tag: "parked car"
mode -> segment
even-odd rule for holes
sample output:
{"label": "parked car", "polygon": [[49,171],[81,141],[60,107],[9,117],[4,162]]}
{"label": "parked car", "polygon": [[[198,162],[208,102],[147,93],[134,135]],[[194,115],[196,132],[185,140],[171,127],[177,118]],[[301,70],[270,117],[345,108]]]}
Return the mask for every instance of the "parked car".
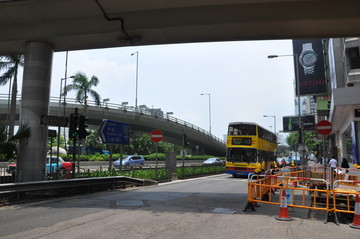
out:
{"label": "parked car", "polygon": [[[59,159],[58,163],[57,161],[57,157],[55,156],[49,157],[51,156],[47,156],[46,163],[46,172],[47,174],[60,172],[58,173],[61,174],[65,174],[67,170],[69,172],[71,169],[72,171],[73,164],[70,162],[68,162],[64,161],[60,156]],[[16,164],[9,164],[7,167],[6,172],[10,174],[12,174],[16,172]]]}
{"label": "parked car", "polygon": [[209,158],[202,163],[205,165],[225,165],[225,164],[224,160],[223,160],[219,158]]}
{"label": "parked car", "polygon": [[[145,160],[143,156],[139,155],[130,155],[128,156],[122,160],[122,166],[125,168],[131,167],[138,166],[141,168],[144,166],[145,162]],[[120,158],[113,163],[114,168],[119,169],[120,167]]]}

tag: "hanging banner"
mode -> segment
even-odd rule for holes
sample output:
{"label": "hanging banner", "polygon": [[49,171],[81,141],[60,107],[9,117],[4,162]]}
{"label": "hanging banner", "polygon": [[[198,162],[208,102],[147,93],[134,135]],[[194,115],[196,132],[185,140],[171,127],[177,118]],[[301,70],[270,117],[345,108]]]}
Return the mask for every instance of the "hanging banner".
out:
{"label": "hanging banner", "polygon": [[[283,132],[291,132],[298,131],[299,129],[299,117],[297,116],[284,116],[283,119]],[[304,116],[301,116],[301,120],[303,125],[303,129],[306,130],[314,130],[315,128],[315,116],[313,115],[308,115]]]}
{"label": "hanging banner", "polygon": [[[323,50],[322,39],[311,39],[306,40],[302,39],[303,40],[293,40],[293,52],[298,58],[298,64],[296,67],[296,60],[294,63],[296,68],[298,66],[299,88],[300,96],[305,95],[317,95],[326,93],[326,84],[324,66]],[[298,91],[296,90],[296,96]]]}

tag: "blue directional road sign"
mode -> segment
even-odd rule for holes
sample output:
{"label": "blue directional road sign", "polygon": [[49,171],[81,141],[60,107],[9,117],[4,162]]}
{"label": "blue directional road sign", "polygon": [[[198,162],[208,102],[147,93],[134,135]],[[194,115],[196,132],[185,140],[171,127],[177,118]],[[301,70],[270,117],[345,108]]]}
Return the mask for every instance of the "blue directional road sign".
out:
{"label": "blue directional road sign", "polygon": [[110,120],[104,119],[101,126],[100,127],[99,132],[103,143],[106,144],[122,144],[127,145],[129,144],[130,134],[130,126],[127,124]]}

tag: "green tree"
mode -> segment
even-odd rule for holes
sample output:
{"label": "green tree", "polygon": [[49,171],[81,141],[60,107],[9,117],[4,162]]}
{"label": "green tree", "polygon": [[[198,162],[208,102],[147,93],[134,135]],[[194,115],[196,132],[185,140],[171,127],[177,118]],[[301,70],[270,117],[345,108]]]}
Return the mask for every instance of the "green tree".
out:
{"label": "green tree", "polygon": [[305,134],[305,144],[308,148],[310,152],[312,152],[317,151],[320,147],[321,149],[322,142],[320,141],[316,141],[316,135],[315,131],[306,131]]}
{"label": "green tree", "polygon": [[158,151],[159,153],[176,152],[180,152],[182,148],[181,146],[177,145],[176,145],[162,141],[158,143]]}
{"label": "green tree", "polygon": [[296,146],[298,143],[299,136],[298,138],[298,132],[291,132],[287,138],[286,139],[287,144],[288,144],[291,149],[291,150],[295,151],[296,150]]}
{"label": "green tree", "polygon": [[[310,152],[312,151],[316,151],[320,148],[322,143],[318,141],[315,141],[316,135],[317,134],[313,131],[305,131],[304,135],[305,137],[304,142]],[[298,142],[299,138],[298,132],[291,132],[289,136],[288,136],[286,140],[288,144],[293,151],[296,151],[297,149]]]}
{"label": "green tree", "polygon": [[[99,83],[99,79],[95,76],[93,76],[89,79],[84,73],[80,72],[79,72],[77,73],[76,73],[74,78],[72,84],[67,85],[64,89],[64,95],[65,95],[70,91],[75,90],[76,92],[76,98],[75,96],[76,101],[83,105],[84,113],[85,117],[87,114],[87,109],[88,97],[90,96],[94,99],[95,103],[95,105],[100,106],[101,106],[101,98],[99,94],[94,90],[93,91],[92,87],[96,87]],[[85,153],[86,145],[86,141],[83,141],[82,148],[82,153]]]}
{"label": "green tree", "polygon": [[103,148],[103,146],[102,142],[100,138],[99,132],[95,130],[91,130],[90,133],[86,139],[86,144],[88,147],[99,148]]}
{"label": "green tree", "polygon": [[7,55],[3,56],[0,56],[0,71],[4,71],[4,72],[0,77],[0,85],[4,85],[11,81],[13,78],[13,82],[11,92],[10,116],[9,117],[9,133],[8,137],[12,137],[14,134],[15,117],[16,111],[16,107],[17,85],[17,76],[19,68],[24,66],[24,56],[22,55]]}
{"label": "green tree", "polygon": [[[60,142],[59,147],[66,149],[65,148],[65,140],[63,136],[60,136]],[[47,144],[48,148],[50,148],[51,142],[51,138],[48,138],[48,140]],[[55,147],[57,144],[57,139],[53,139],[53,145],[51,146]]]}
{"label": "green tree", "polygon": [[65,95],[70,91],[76,90],[76,98],[75,96],[76,101],[83,105],[84,109],[84,113],[86,117],[87,109],[88,97],[90,96],[94,99],[95,103],[97,106],[101,106],[101,98],[99,94],[94,90],[93,91],[92,87],[96,87],[99,83],[99,79],[95,76],[93,76],[89,79],[84,73],[80,72],[76,73],[74,78],[72,84],[67,85],[64,89],[64,95]]}
{"label": "green tree", "polygon": [[17,151],[17,143],[18,143],[20,139],[25,139],[30,137],[31,135],[31,130],[28,124],[21,124],[16,134],[11,137],[8,137],[6,130],[6,128],[10,125],[10,121],[0,121],[0,160],[3,161],[8,161],[14,159],[15,159]]}
{"label": "green tree", "polygon": [[138,137],[131,140],[128,149],[129,152],[127,153],[134,154],[142,154],[142,155],[146,154],[150,154],[155,153],[156,150],[155,145],[151,140],[150,136],[148,134],[144,134],[142,137]]}

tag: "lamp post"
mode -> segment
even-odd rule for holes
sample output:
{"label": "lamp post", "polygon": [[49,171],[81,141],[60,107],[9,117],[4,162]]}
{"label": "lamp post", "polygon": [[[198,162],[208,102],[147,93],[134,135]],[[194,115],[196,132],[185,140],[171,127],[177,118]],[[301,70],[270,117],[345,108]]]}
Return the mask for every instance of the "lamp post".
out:
{"label": "lamp post", "polygon": [[[60,115],[61,102],[62,96],[64,96],[63,103],[63,116],[65,116],[66,101],[66,97],[64,89],[66,88],[66,84],[66,80],[71,78],[72,79],[76,78],[74,77],[76,76],[71,76],[69,77],[61,78],[60,87],[59,104],[59,117]],[[64,82],[64,87],[63,89],[62,82],[63,80],[65,83]]]}
{"label": "lamp post", "polygon": [[128,105],[128,102],[122,102],[122,105],[121,103],[123,110],[126,110],[126,106]]}
{"label": "lamp post", "polygon": [[263,115],[263,117],[273,117],[274,119],[274,132],[276,135],[276,116],[268,115]]}
{"label": "lamp post", "polygon": [[[64,89],[66,86],[66,80],[70,78],[75,78],[75,76],[71,76],[69,77],[61,78],[60,85],[59,102],[59,109],[58,114],[60,118],[61,114],[61,104],[62,96],[64,96],[63,107],[63,115],[65,118],[65,114],[66,98],[65,93],[63,89],[62,82],[65,81],[64,85],[65,85]],[[60,126],[58,126],[57,143],[57,159],[59,158],[59,154],[60,140]],[[64,130],[64,139],[66,143],[65,136],[65,128]],[[65,147],[66,149],[66,146]]]}
{"label": "lamp post", "polygon": [[[295,66],[295,71],[296,89],[297,87],[296,91],[298,102],[298,119],[299,133],[299,137],[301,137],[301,146],[304,146],[304,135],[303,126],[301,118],[301,110],[300,99],[299,74],[299,67],[298,54],[294,53],[296,54],[282,55],[269,55],[268,58],[271,59],[281,57],[290,57],[290,56],[294,58]],[[301,156],[300,163],[302,165],[304,165],[304,155]],[[305,147],[300,147],[303,148]]]}
{"label": "lamp post", "polygon": [[[107,102],[109,102],[110,98],[107,98],[103,99],[102,107],[104,107],[105,102]],[[107,108],[107,103],[106,104],[105,108]]]}
{"label": "lamp post", "polygon": [[169,121],[169,115],[173,115],[173,112],[166,112],[167,118]]}
{"label": "lamp post", "polygon": [[[6,120],[9,121],[10,109],[11,96],[11,92],[12,78],[10,78],[9,83],[9,87],[8,100],[7,115]],[[9,138],[10,128],[10,124],[7,128],[7,133],[6,131],[7,137],[8,140]]]}
{"label": "lamp post", "polygon": [[211,135],[211,97],[210,93],[203,93],[200,95],[208,95],[209,97],[209,132]]}
{"label": "lamp post", "polygon": [[137,110],[137,102],[138,86],[138,51],[135,52],[131,54],[132,57],[135,53],[136,55],[136,88],[135,103],[135,110]]}

